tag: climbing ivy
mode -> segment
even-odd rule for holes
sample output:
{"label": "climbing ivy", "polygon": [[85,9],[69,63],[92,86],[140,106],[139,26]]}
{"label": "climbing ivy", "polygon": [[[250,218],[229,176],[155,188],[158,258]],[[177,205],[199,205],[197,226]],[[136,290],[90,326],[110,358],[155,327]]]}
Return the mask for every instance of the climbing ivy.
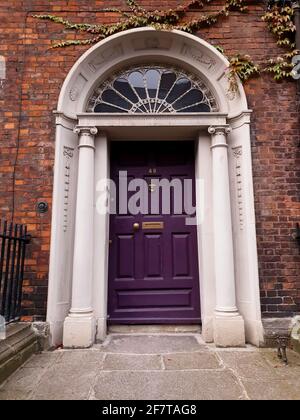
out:
{"label": "climbing ivy", "polygon": [[230,63],[228,71],[229,89],[232,92],[236,92],[238,89],[237,79],[236,76],[238,76],[240,80],[244,83],[252,77],[259,75],[260,71],[258,66],[253,63],[249,55],[242,56],[239,54],[230,58],[229,61]]}
{"label": "climbing ivy", "polygon": [[[35,18],[46,20],[61,24],[67,29],[86,33],[90,36],[86,39],[63,41],[53,44],[51,48],[59,48],[77,45],[90,45],[119,32],[140,27],[151,26],[161,30],[171,30],[175,29],[190,33],[196,33],[205,27],[211,26],[217,23],[223,18],[228,17],[233,10],[242,13],[249,13],[245,0],[224,0],[224,5],[218,10],[212,13],[202,13],[197,18],[189,19],[188,12],[194,9],[201,10],[206,6],[214,2],[214,0],[192,0],[184,1],[183,4],[173,9],[163,10],[149,10],[141,6],[137,0],[125,0],[129,10],[125,11],[118,8],[108,8],[103,11],[116,13],[119,17],[119,22],[112,24],[73,23],[58,16],[52,15],[34,15]],[[250,56],[238,54],[232,57],[228,57],[230,64],[228,71],[228,76],[231,90],[237,90],[236,75],[244,83],[250,78],[258,75],[262,72],[273,74],[275,80],[281,80],[285,78],[291,78],[292,64],[292,59],[298,52],[295,48],[295,36],[296,28],[294,22],[294,11],[289,0],[271,0],[268,4],[268,8],[262,18],[266,23],[270,32],[274,35],[278,46],[287,50],[281,57],[271,57],[260,63],[254,63]]]}
{"label": "climbing ivy", "polygon": [[296,49],[295,40],[296,27],[294,23],[294,9],[286,4],[289,2],[273,2],[272,5],[262,18],[267,24],[270,31],[275,37],[277,41],[277,45],[287,50],[287,52],[281,56],[269,59],[266,66],[262,70],[268,72],[274,75],[275,80],[279,80],[291,77],[291,72],[294,66],[292,63],[292,58],[299,53]]}
{"label": "climbing ivy", "polygon": [[225,4],[219,11],[212,14],[204,14],[197,18],[184,23],[182,22],[186,16],[187,12],[194,8],[201,9],[206,5],[213,2],[213,0],[194,0],[184,1],[185,4],[169,10],[147,10],[139,5],[136,0],[125,0],[130,10],[129,12],[116,8],[107,8],[103,10],[109,12],[113,12],[120,15],[121,20],[114,24],[87,24],[85,23],[75,24],[55,15],[35,15],[34,17],[41,19],[48,20],[64,25],[66,29],[70,29],[91,34],[91,37],[85,40],[72,40],[64,41],[54,44],[51,48],[56,48],[74,45],[80,45],[93,44],[104,38],[129,29],[147,26],[153,26],[158,29],[167,30],[176,29],[191,33],[198,31],[203,27],[212,25],[218,22],[221,17],[228,16],[231,10],[236,10],[242,12],[246,12],[245,0],[225,0]]}

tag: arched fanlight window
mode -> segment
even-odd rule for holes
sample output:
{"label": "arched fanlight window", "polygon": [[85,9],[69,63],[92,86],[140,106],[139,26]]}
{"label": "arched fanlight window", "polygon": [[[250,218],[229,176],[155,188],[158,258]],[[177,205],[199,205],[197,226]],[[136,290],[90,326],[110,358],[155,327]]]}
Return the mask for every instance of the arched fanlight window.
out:
{"label": "arched fanlight window", "polygon": [[88,103],[87,112],[104,113],[126,113],[130,114],[137,113],[190,113],[213,112],[218,111],[218,106],[214,97],[202,80],[182,70],[161,66],[154,65],[152,66],[141,66],[128,69],[115,75],[100,85],[94,92]]}

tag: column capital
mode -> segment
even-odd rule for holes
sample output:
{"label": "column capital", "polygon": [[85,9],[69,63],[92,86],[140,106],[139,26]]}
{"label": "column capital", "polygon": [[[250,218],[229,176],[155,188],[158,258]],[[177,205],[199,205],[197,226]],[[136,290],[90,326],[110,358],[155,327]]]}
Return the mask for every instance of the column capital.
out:
{"label": "column capital", "polygon": [[99,130],[95,127],[86,127],[78,126],[74,129],[74,133],[76,133],[79,137],[79,143],[78,147],[79,149],[88,148],[95,150],[95,147],[94,140]]}
{"label": "column capital", "polygon": [[227,139],[227,135],[233,130],[227,125],[223,125],[225,126],[210,126],[208,129],[209,134],[211,134],[212,138],[212,144],[211,148],[212,150],[218,148],[228,148]]}
{"label": "column capital", "polygon": [[230,134],[232,130],[230,126],[229,125],[226,125],[222,126],[210,126],[208,129],[209,134],[214,135],[226,135]]}
{"label": "column capital", "polygon": [[85,135],[93,137],[97,135],[98,131],[99,130],[95,127],[91,127],[77,126],[76,128],[75,126],[74,133],[75,133],[79,135]]}

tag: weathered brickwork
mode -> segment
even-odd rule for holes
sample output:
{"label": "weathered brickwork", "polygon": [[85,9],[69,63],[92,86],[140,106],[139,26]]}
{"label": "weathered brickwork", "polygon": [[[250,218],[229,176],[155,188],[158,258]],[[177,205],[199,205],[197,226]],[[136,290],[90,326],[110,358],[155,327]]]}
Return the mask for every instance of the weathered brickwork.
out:
{"label": "weathered brickwork", "polygon": [[[29,250],[24,291],[24,319],[41,319],[45,318],[46,306],[51,220],[51,202],[53,179],[54,147],[54,118],[52,112],[56,107],[58,96],[63,82],[71,67],[88,47],[70,47],[66,49],[48,50],[53,40],[72,39],[77,35],[58,24],[35,19],[31,16],[36,13],[53,13],[76,22],[115,22],[116,14],[102,11],[108,7],[125,7],[125,1],[67,0],[12,0],[0,3],[0,54],[7,59],[7,80],[4,89],[0,90],[0,217],[10,219],[13,212],[15,221],[27,224],[34,238]],[[300,165],[299,110],[297,106],[296,84],[288,82],[276,84],[269,76],[265,75],[246,84],[249,106],[253,110],[252,135],[253,162],[262,305],[264,316],[288,316],[300,311],[300,257],[299,248],[292,236],[296,223],[300,221]],[[246,15],[233,13],[219,24],[201,31],[198,35],[215,45],[221,45],[228,55],[239,52],[251,55],[254,60],[260,60],[277,48],[272,36],[267,32],[265,23],[261,21],[263,7],[249,0],[251,13]],[[163,1],[140,1],[150,7],[162,7],[170,8],[183,2],[173,0]],[[35,210],[38,200],[48,201],[50,210],[46,215],[38,215]]]}

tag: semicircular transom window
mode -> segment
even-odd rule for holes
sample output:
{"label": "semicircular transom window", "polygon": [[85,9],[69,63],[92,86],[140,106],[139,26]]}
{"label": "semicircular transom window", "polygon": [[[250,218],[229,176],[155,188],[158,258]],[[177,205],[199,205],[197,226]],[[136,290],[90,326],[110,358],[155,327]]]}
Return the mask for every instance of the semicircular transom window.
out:
{"label": "semicircular transom window", "polygon": [[156,114],[165,113],[191,113],[214,112],[218,111],[217,103],[213,95],[201,79],[180,69],[153,65],[155,66],[141,66],[128,69],[115,75],[100,85],[94,92],[88,103],[87,112],[104,113],[126,113],[131,114],[138,113],[147,114],[152,113]]}

